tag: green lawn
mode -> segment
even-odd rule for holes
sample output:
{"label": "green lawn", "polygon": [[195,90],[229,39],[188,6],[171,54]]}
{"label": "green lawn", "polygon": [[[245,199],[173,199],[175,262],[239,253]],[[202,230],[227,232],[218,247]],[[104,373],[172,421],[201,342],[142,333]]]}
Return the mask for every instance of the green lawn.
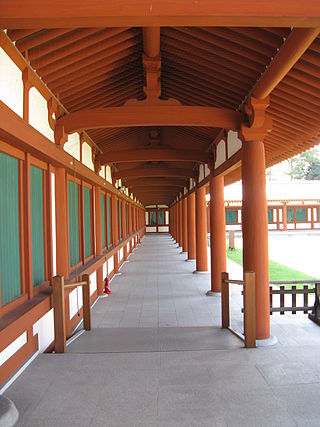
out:
{"label": "green lawn", "polygon": [[[277,280],[286,280],[290,281],[297,280],[311,280],[315,279],[315,278],[298,271],[294,270],[275,261],[269,260],[269,267],[270,281]],[[242,249],[236,248],[233,250],[227,249],[227,257],[238,264],[242,265]],[[296,286],[299,287],[301,286]]]}

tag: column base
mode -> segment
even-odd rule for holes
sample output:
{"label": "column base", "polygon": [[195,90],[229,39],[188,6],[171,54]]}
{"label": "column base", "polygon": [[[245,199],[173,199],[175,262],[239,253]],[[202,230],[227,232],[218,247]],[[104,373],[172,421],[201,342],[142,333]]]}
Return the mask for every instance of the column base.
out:
{"label": "column base", "polygon": [[195,259],[187,259],[184,261],[189,262],[194,262],[197,260]]}
{"label": "column base", "polygon": [[203,274],[208,275],[209,273],[209,271],[199,271],[195,270],[194,272],[193,270],[193,274]]}
{"label": "column base", "polygon": [[210,290],[206,292],[206,296],[211,296],[221,298],[221,292],[215,292]]}
{"label": "column base", "polygon": [[187,251],[183,251],[183,250],[179,253],[182,254],[187,254]]}
{"label": "column base", "polygon": [[274,336],[270,335],[270,337],[266,339],[257,339],[256,342],[256,347],[266,347],[276,345],[278,342],[277,338]]}

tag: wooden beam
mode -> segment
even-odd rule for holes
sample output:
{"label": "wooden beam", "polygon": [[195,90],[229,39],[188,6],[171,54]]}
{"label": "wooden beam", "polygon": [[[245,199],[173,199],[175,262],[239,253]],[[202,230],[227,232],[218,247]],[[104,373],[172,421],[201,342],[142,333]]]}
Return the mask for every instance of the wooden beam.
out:
{"label": "wooden beam", "polygon": [[151,58],[153,57],[157,57],[160,53],[160,27],[147,27],[143,28],[143,43],[144,51],[145,55]]}
{"label": "wooden beam", "polygon": [[196,173],[192,170],[179,168],[164,168],[151,167],[147,168],[141,168],[122,170],[114,173],[114,179],[120,179],[128,177],[166,177],[168,176],[173,177],[177,176],[178,177],[196,177]]}
{"label": "wooden beam", "polygon": [[66,133],[69,134],[86,129],[125,127],[148,126],[195,126],[224,128],[230,130],[239,130],[242,121],[242,117],[241,113],[231,110],[222,108],[190,106],[151,106],[142,105],[140,106],[128,106],[78,111],[62,117],[57,121],[57,125],[63,126]]}
{"label": "wooden beam", "polygon": [[193,161],[203,163],[207,163],[209,159],[208,153],[202,152],[198,150],[180,150],[161,148],[146,148],[148,149],[127,150],[119,151],[107,152],[101,155],[96,158],[102,164],[112,163],[133,162],[156,161]]}
{"label": "wooden beam", "polygon": [[202,0],[196,2],[192,0],[179,0],[172,2],[165,0],[159,0],[152,2],[145,0],[134,1],[120,0],[116,2],[107,2],[103,0],[96,0],[89,3],[76,0],[57,0],[53,5],[51,0],[1,0],[1,8],[0,27],[5,28],[56,28],[79,27],[164,26],[219,26],[223,27],[234,26],[267,27],[314,27],[320,25],[320,5],[318,0],[284,0],[280,1],[260,0],[248,0],[241,2],[237,0],[230,0],[222,2],[221,0]]}
{"label": "wooden beam", "polygon": [[[276,87],[287,74],[305,52],[320,33],[320,27],[316,28],[297,28],[293,29],[283,46],[263,75],[257,84],[253,92],[253,96],[258,99],[265,99]],[[319,13],[320,11],[320,3],[318,3],[319,7]]]}
{"label": "wooden beam", "polygon": [[131,189],[131,188],[146,187],[144,186],[153,187],[157,186],[162,187],[170,187],[175,186],[181,188],[188,185],[188,183],[185,178],[180,178],[176,177],[168,178],[157,177],[153,178],[148,178],[147,182],[144,178],[136,178],[126,179],[124,183],[125,186]]}

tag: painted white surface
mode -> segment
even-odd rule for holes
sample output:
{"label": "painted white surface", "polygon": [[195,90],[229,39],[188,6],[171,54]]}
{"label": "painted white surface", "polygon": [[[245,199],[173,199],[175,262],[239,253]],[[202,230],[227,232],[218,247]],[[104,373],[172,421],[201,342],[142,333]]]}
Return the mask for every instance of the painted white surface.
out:
{"label": "painted white surface", "polygon": [[204,178],[204,165],[202,164],[200,164],[199,171],[199,182],[201,182]]}
{"label": "painted white surface", "polygon": [[82,290],[81,286],[79,286],[73,290],[69,295],[69,306],[70,320],[71,320],[82,306],[83,305],[82,294]]}
{"label": "painted white surface", "polygon": [[110,274],[114,269],[114,258],[113,256],[109,258],[107,262],[108,266],[108,274]]}
{"label": "painted white surface", "polygon": [[105,166],[102,166],[100,171],[99,174],[104,180],[106,176]]}
{"label": "painted white surface", "polygon": [[1,352],[0,353],[0,366],[1,366],[20,349],[23,345],[27,343],[27,332],[25,331],[17,338],[12,342]]}
{"label": "painted white surface", "polygon": [[147,226],[149,223],[149,217],[148,212],[145,212],[145,222]]}
{"label": "painted white surface", "polygon": [[124,251],[122,247],[119,252],[119,261],[121,261],[122,260],[124,255]]}
{"label": "painted white surface", "polygon": [[90,296],[94,294],[93,293],[97,290],[97,279],[96,272],[92,273],[89,277],[90,277]]}
{"label": "painted white surface", "polygon": [[55,201],[55,174],[51,172],[51,196],[52,212],[51,210],[52,221],[51,225],[52,231],[52,247],[53,267],[53,276],[57,275],[56,274],[56,222]]}
{"label": "painted white surface", "polygon": [[53,308],[48,312],[36,322],[33,326],[33,335],[38,334],[38,349],[40,353],[43,353],[54,340],[54,310]]}
{"label": "painted white surface", "polygon": [[210,174],[210,170],[207,164],[205,164],[205,177],[209,176]]}
{"label": "painted white surface", "polygon": [[148,226],[146,228],[146,232],[156,232],[156,227]]}
{"label": "painted white surface", "polygon": [[131,243],[127,242],[127,253],[129,253],[130,249],[130,244]]}
{"label": "painted white surface", "polygon": [[51,141],[54,142],[54,131],[50,128],[48,120],[48,113],[47,102],[45,99],[35,87],[32,87],[29,92],[29,124],[32,126]]}
{"label": "painted white surface", "polygon": [[111,168],[110,166],[106,166],[106,181],[107,181],[112,184],[112,177]]}
{"label": "painted white surface", "polygon": [[228,151],[228,158],[229,158],[238,151],[242,148],[242,143],[238,136],[237,132],[231,131],[230,132],[229,130],[227,139]]}
{"label": "painted white surface", "polygon": [[166,210],[165,215],[166,224],[169,224],[169,211],[167,211]]}
{"label": "painted white surface", "polygon": [[5,104],[12,110],[21,117],[23,117],[23,89],[22,74],[20,70],[14,63],[2,48],[0,48],[0,100]]}
{"label": "painted white surface", "polygon": [[132,246],[134,246],[134,238],[132,238]]}
{"label": "painted white surface", "polygon": [[69,135],[68,134],[68,139],[66,143],[64,145],[64,150],[67,152],[79,161],[80,161],[80,138],[78,133],[74,133]]}
{"label": "painted white surface", "polygon": [[226,141],[222,140],[218,143],[217,147],[216,156],[215,168],[219,167],[220,165],[226,161],[226,155],[225,142]]}
{"label": "painted white surface", "polygon": [[108,274],[107,269],[107,263],[106,261],[103,265],[103,280],[105,279]]}
{"label": "painted white surface", "polygon": [[82,145],[82,163],[88,167],[89,169],[94,170],[94,166],[92,160],[92,150],[88,143],[84,142]]}
{"label": "painted white surface", "polygon": [[158,229],[159,232],[169,232],[169,227],[167,226],[159,226]]}

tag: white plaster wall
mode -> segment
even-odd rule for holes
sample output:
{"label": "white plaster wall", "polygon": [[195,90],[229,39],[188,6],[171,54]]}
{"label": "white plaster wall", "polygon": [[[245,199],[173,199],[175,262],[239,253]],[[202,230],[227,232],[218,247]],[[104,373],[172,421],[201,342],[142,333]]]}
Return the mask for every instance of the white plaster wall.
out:
{"label": "white plaster wall", "polygon": [[219,167],[220,165],[226,161],[226,155],[225,142],[226,141],[222,140],[218,143],[217,148],[216,155],[217,155],[215,164],[215,168]]}
{"label": "white plaster wall", "polygon": [[97,279],[96,272],[95,272],[90,275],[90,296],[94,294],[93,293],[97,290]]}
{"label": "white plaster wall", "polygon": [[55,174],[51,172],[51,200],[52,212],[51,210],[52,221],[51,225],[52,231],[52,247],[53,267],[53,276],[57,275],[56,274],[56,222],[55,201]]}
{"label": "white plaster wall", "polygon": [[54,310],[53,308],[48,312],[36,322],[33,326],[33,335],[38,334],[38,344],[39,352],[43,353],[49,346],[54,340]]}
{"label": "white plaster wall", "polygon": [[122,260],[124,255],[124,251],[122,247],[119,252],[119,261],[121,261]]}
{"label": "white plaster wall", "polygon": [[82,163],[88,167],[89,169],[94,170],[94,166],[92,160],[92,150],[88,143],[84,142],[82,145]]}
{"label": "white plaster wall", "polygon": [[169,224],[169,213],[167,210],[165,213],[166,224]]}
{"label": "white plaster wall", "polygon": [[114,258],[113,256],[109,258],[107,262],[108,266],[108,276],[114,269]]}
{"label": "white plaster wall", "polygon": [[158,229],[159,232],[169,232],[169,227],[167,226],[159,226]]}
{"label": "white plaster wall", "polygon": [[132,238],[132,246],[134,246],[134,242],[135,242],[134,238]]}
{"label": "white plaster wall", "polygon": [[204,166],[202,163],[199,168],[199,182],[201,182],[204,178]]}
{"label": "white plaster wall", "polygon": [[107,272],[107,263],[106,261],[103,265],[103,280],[105,279],[108,273]]}
{"label": "white plaster wall", "polygon": [[130,244],[128,241],[127,246],[127,253],[129,253],[130,249]]}
{"label": "white plaster wall", "polygon": [[111,167],[107,165],[106,168],[106,181],[107,181],[112,184],[112,178]]}
{"label": "white plaster wall", "polygon": [[27,343],[27,332],[25,331],[17,338],[7,346],[4,350],[0,352],[0,367],[25,344]]}
{"label": "white plaster wall", "polygon": [[156,232],[156,227],[153,227],[150,226],[146,227],[146,232]]}
{"label": "white plaster wall", "polygon": [[145,220],[147,226],[149,223],[149,217],[148,212],[145,212]]}
{"label": "white plaster wall", "polygon": [[54,131],[50,128],[48,120],[48,113],[47,102],[45,99],[35,87],[32,87],[29,92],[29,124],[36,129],[51,141],[54,142]]}
{"label": "white plaster wall", "polygon": [[68,134],[68,139],[66,143],[64,145],[64,150],[67,152],[79,161],[80,161],[80,138],[78,133],[74,133],[69,135]]}
{"label": "white plaster wall", "polygon": [[9,57],[4,50],[0,47],[0,100],[5,104],[12,110],[21,117],[23,117],[23,89],[22,74],[20,70]]}
{"label": "white plaster wall", "polygon": [[207,164],[204,165],[205,169],[205,177],[209,176],[210,174],[210,170]]}
{"label": "white plaster wall", "polygon": [[81,286],[79,286],[73,290],[69,295],[69,306],[70,320],[75,316],[78,311],[78,307],[80,311],[81,306],[82,308],[83,303],[82,294],[82,290]]}
{"label": "white plaster wall", "polygon": [[100,170],[99,174],[104,180],[106,177],[106,172],[105,168],[106,170],[105,166],[102,166],[101,170]]}
{"label": "white plaster wall", "polygon": [[227,139],[228,151],[228,156],[229,158],[238,151],[242,148],[242,143],[238,136],[237,132],[231,131],[230,132],[229,130]]}

